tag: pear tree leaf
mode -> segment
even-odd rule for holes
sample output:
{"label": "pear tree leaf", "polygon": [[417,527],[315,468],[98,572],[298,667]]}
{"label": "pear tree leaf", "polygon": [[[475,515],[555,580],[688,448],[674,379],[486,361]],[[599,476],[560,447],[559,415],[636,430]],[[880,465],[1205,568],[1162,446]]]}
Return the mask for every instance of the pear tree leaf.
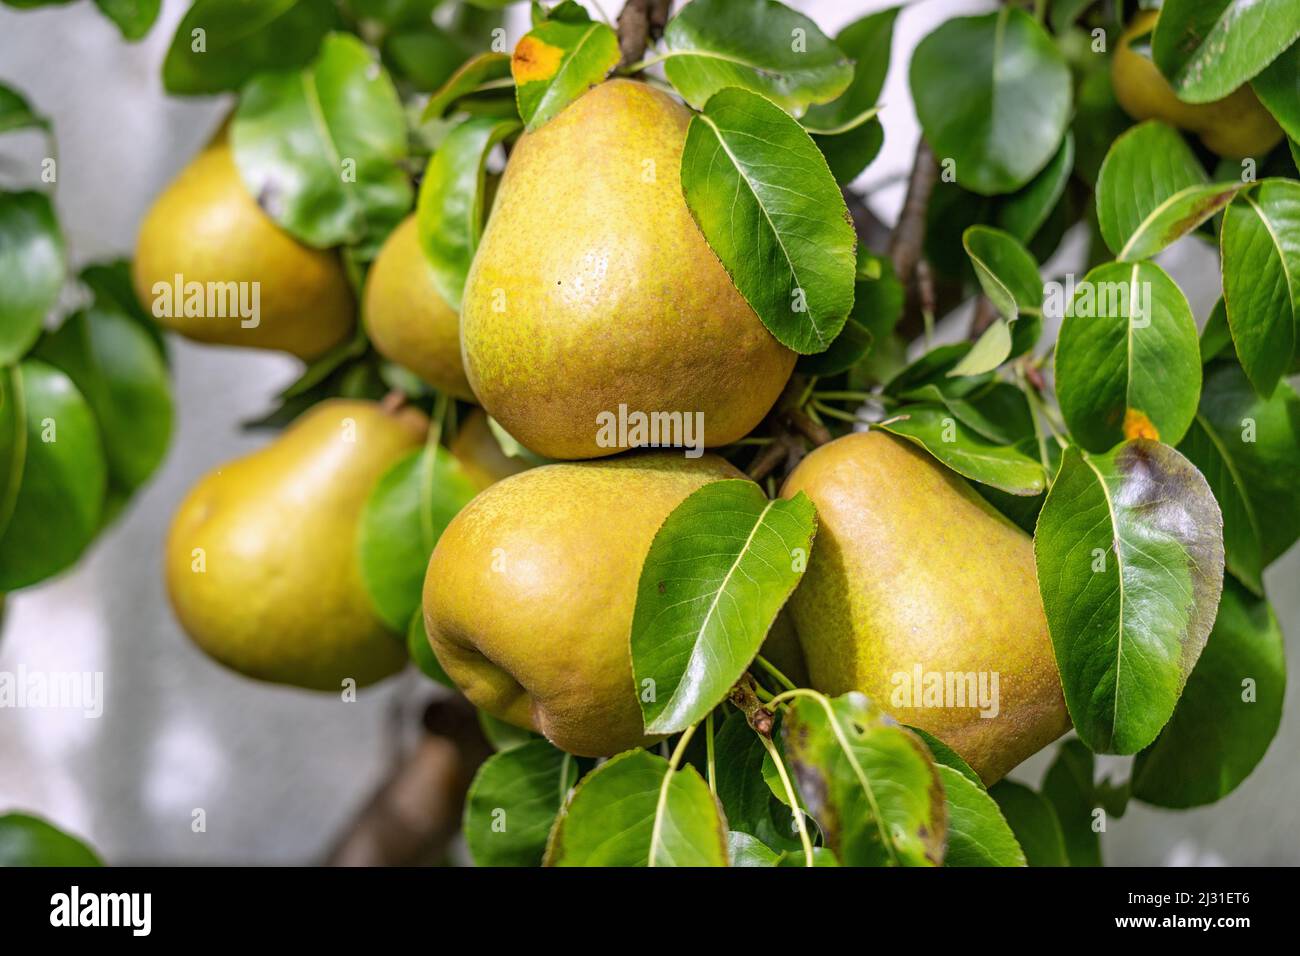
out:
{"label": "pear tree leaf", "polygon": [[1063,867],[1069,865],[1064,836],[1053,805],[1043,795],[1020,783],[1005,779],[990,787],[989,794],[997,804],[1023,851],[1027,865],[1034,867]]}
{"label": "pear tree leaf", "polygon": [[51,125],[48,118],[36,112],[24,96],[15,89],[0,82],[0,133],[26,129],[36,129],[49,130]]}
{"label": "pear tree leaf", "polygon": [[643,563],[631,631],[632,667],[637,688],[654,687],[654,693],[638,695],[647,734],[678,733],[700,720],[723,699],[752,663],[777,615],[802,576],[816,530],[816,510],[805,495],[771,501],[753,481],[738,479],[713,482],[695,491],[673,510],[658,530]]}
{"label": "pear tree leaf", "polygon": [[[1201,332],[1200,339],[1201,364],[1205,365],[1221,355],[1225,349],[1232,349],[1231,333],[1227,321],[1226,307],[1221,296],[1216,303]],[[1235,351],[1229,354],[1235,361]]]}
{"label": "pear tree leaf", "polygon": [[1291,547],[1300,535],[1300,398],[1286,381],[1280,383],[1269,399],[1259,399],[1236,362],[1217,362],[1206,368],[1206,379],[1196,419],[1178,448],[1204,475],[1223,512],[1226,567],[1256,594],[1263,595],[1262,571]]}
{"label": "pear tree leaf", "polygon": [[1192,104],[1219,101],[1256,76],[1300,36],[1300,6],[1290,0],[1165,0],[1152,39],[1152,57],[1180,99]]}
{"label": "pear tree leaf", "polygon": [[488,51],[480,53],[465,61],[430,97],[421,115],[423,122],[443,118],[456,102],[473,93],[485,84],[503,81],[511,77],[511,57],[507,54]]}
{"label": "pear tree leaf", "polygon": [[[737,710],[727,716],[715,736],[715,758],[717,794],[731,831],[741,831],[777,851],[798,851],[801,845],[790,809],[776,796],[768,778],[776,775],[776,769],[756,731],[750,727],[744,714]],[[776,789],[782,789],[778,779]]]}
{"label": "pear tree leaf", "polygon": [[422,607],[418,607],[412,615],[406,634],[408,655],[419,670],[427,677],[437,683],[452,690],[456,690],[456,684],[446,673],[433,651],[425,625]]}
{"label": "pear tree leaf", "polygon": [[547,122],[588,89],[603,80],[619,61],[620,53],[617,35],[605,24],[591,21],[583,11],[583,19],[545,19],[519,41],[510,61],[519,113],[530,131]]}
{"label": "pear tree leaf", "polygon": [[62,326],[39,343],[33,355],[64,371],[81,392],[95,416],[103,442],[110,482],[116,491],[129,492],[143,484],[162,461],[169,444],[173,419],[173,407],[166,365],[151,336],[137,321],[110,305],[96,305],[67,319]]}
{"label": "pear tree leaf", "polygon": [[91,293],[95,305],[118,312],[134,321],[147,332],[165,362],[169,362],[167,344],[160,326],[141,304],[136,296],[131,275],[131,263],[124,258],[104,262],[92,263],[81,270],[77,278]]}
{"label": "pear tree leaf", "polygon": [[[2,538],[14,509],[22,481],[26,459],[27,425],[24,398],[16,368],[0,369],[0,540]],[[4,607],[0,604],[0,624]]]}
{"label": "pear tree leaf", "polygon": [[947,808],[947,847],[943,865],[951,867],[1027,866],[1025,854],[997,804],[982,785],[976,785],[959,770],[942,764],[937,767],[944,792]]}
{"label": "pear tree leaf", "polygon": [[1300,183],[1272,178],[1243,193],[1226,208],[1220,239],[1224,298],[1229,326],[1238,356],[1251,383],[1261,395],[1268,396],[1291,367],[1300,341]]}
{"label": "pear tree leaf", "polygon": [[1037,235],[1064,194],[1074,169],[1075,153],[1075,139],[1072,131],[1067,130],[1060,147],[1048,165],[1025,186],[1007,197],[998,206],[995,216],[997,225],[1022,243],[1028,243]]}
{"label": "pear tree leaf", "polygon": [[947,827],[944,790],[939,771],[922,741],[878,710],[861,693],[851,693],[835,698],[798,696],[788,710],[782,724],[785,752],[805,805],[820,827],[830,849],[844,866],[933,866],[942,863]]}
{"label": "pear tree leaf", "polygon": [[0,591],[16,590],[51,576],[72,564],[99,530],[104,507],[106,487],[106,466],[99,432],[91,408],[68,376],[42,361],[28,359],[4,372],[11,377],[7,397],[23,410],[26,428],[22,466],[21,479],[7,527],[0,539]]}
{"label": "pear tree leaf", "polygon": [[946,407],[960,423],[968,426],[996,444],[1012,445],[1035,436],[1034,423],[1025,395],[1018,387],[1005,382],[993,382],[965,395],[951,395],[934,384],[927,384],[906,393],[903,397],[928,404],[937,404]]}
{"label": "pear tree leaf", "polygon": [[854,368],[868,355],[877,341],[888,341],[903,311],[904,295],[902,284],[897,280],[890,258],[872,253],[860,244],[855,255],[857,262],[853,308],[843,327],[829,348],[823,352],[800,356],[797,363],[797,370],[806,375],[831,376]]}
{"label": "pear tree leaf", "polygon": [[664,73],[671,84],[693,108],[702,109],[718,91],[731,86],[759,94],[797,118],[812,104],[834,100],[849,87],[854,78],[853,61],[807,17],[774,0],[691,0],[669,22],[664,30]]}
{"label": "pear tree leaf", "polygon": [[1139,754],[1133,768],[1132,795],[1146,803],[1169,808],[1185,808],[1217,802],[1242,783],[1263,757],[1280,726],[1286,680],[1283,636],[1270,606],[1230,577],[1226,581],[1215,625],[1170,721],[1153,744]]}
{"label": "pear tree leaf", "polygon": [[1209,634],[1222,587],[1224,561],[1221,512],[1201,473],[1172,447],[1140,438],[1102,454],[1090,454],[1070,445],[1041,511],[1034,539],[1038,580],[1068,709],[1079,737],[1095,752],[1133,754],[1151,743],[1168,720]]}
{"label": "pear tree leaf", "polygon": [[515,120],[472,116],[453,128],[430,158],[420,188],[417,210],[417,229],[421,245],[432,268],[435,287],[444,300],[455,309],[459,310],[469,268],[482,234],[485,214],[485,170],[488,157],[495,146],[519,130],[520,124]]}
{"label": "pear tree leaf", "polygon": [[147,35],[157,18],[161,7],[161,0],[95,0],[96,7],[116,25],[124,38],[129,41],[138,41]]}
{"label": "pear tree leaf", "polygon": [[162,68],[163,86],[169,94],[205,94],[238,89],[252,76],[270,70],[291,70],[305,66],[315,54],[326,34],[338,23],[338,15],[332,0],[196,0],[178,25]]}
{"label": "pear tree leaf", "polygon": [[910,86],[924,135],[940,162],[953,160],[957,184],[980,195],[1009,194],[1027,185],[1059,151],[1071,114],[1072,82],[1068,65],[1045,29],[1023,10],[1007,5],[993,14],[950,19],[922,40],[914,52],[910,68]]}
{"label": "pear tree leaf", "polygon": [[972,376],[955,378],[948,376],[947,372],[971,350],[971,342],[961,341],[936,346],[915,359],[889,379],[884,386],[884,393],[893,396],[902,395],[928,384],[935,384],[946,392],[962,394],[985,383],[981,378]]}
{"label": "pear tree leaf", "polygon": [[[977,375],[994,370],[1013,355],[1021,354],[1033,346],[1041,329],[1043,288],[1036,261],[1026,248],[1009,233],[991,227],[976,225],[965,230],[962,241],[984,293],[993,304],[1000,316],[981,335],[968,354],[947,373],[951,376]],[[1018,321],[1023,314],[1026,322]]]}
{"label": "pear tree leaf", "polygon": [[717,92],[689,123],[681,164],[681,185],[688,207],[706,239],[739,290],[772,334],[789,348],[804,354],[827,350],[843,326],[853,305],[856,239],[842,194],[820,152],[800,125],[763,96],[737,87]]}
{"label": "pear tree leaf", "polygon": [[66,258],[64,243],[49,196],[33,191],[15,192],[0,191],[0,365],[10,365],[27,351],[39,335],[46,315],[54,305],[65,278]]}
{"label": "pear tree leaf", "polygon": [[978,775],[960,755],[941,740],[923,729],[909,725],[907,729],[921,738],[928,748],[936,764],[953,769],[959,773],[981,790],[988,789]]}
{"label": "pear tree leaf", "polygon": [[1096,188],[1098,217],[1104,242],[1122,263],[1149,258],[1223,209],[1245,185],[1239,182],[1211,182],[1184,138],[1171,127],[1154,119],[1137,125],[1116,139],[1102,163]]}
{"label": "pear tree leaf", "polygon": [[1043,796],[1054,809],[1061,832],[1068,865],[1074,867],[1101,867],[1102,862],[1098,822],[1102,811],[1098,804],[1094,780],[1095,758],[1081,740],[1071,738],[1062,743],[1055,759],[1044,777],[1041,789]]}
{"label": "pear tree leaf", "polygon": [[1046,476],[1040,461],[1028,452],[1029,441],[1013,445],[998,444],[960,420],[954,413],[939,405],[915,404],[900,409],[897,417],[882,423],[877,427],[917,444],[942,463],[964,477],[1014,495],[1041,495],[1046,485]]}
{"label": "pear tree leaf", "polygon": [[583,778],[551,830],[544,861],[545,866],[718,867],[729,865],[727,827],[718,803],[697,771],[689,765],[673,772],[667,760],[643,750],[635,750],[616,755]]}
{"label": "pear tree leaf", "polygon": [[415,24],[403,25],[390,29],[383,37],[381,47],[383,61],[396,76],[405,80],[416,90],[429,91],[440,90],[462,64],[467,52],[464,44],[453,34],[430,20]]}
{"label": "pear tree leaf", "polygon": [[1293,44],[1267,68],[1256,76],[1252,82],[1252,88],[1260,100],[1282,127],[1292,141],[1300,139],[1300,90],[1296,89],[1300,81],[1300,44]]}
{"label": "pear tree leaf", "polygon": [[413,196],[409,181],[400,164],[407,154],[406,120],[393,82],[364,43],[349,34],[332,34],[324,40],[318,58],[302,71],[259,74],[245,86],[230,129],[234,157],[245,185],[272,219],[303,242],[317,248],[382,241],[411,207]]}
{"label": "pear tree leaf", "polygon": [[480,766],[468,791],[462,828],[472,858],[477,866],[540,866],[545,852],[548,834],[578,777],[577,759],[543,740],[534,740],[492,755]]}
{"label": "pear tree leaf", "polygon": [[1182,290],[1158,265],[1148,261],[1130,263],[1110,262],[1088,272],[1066,309],[1054,358],[1056,384],[1061,413],[1075,441],[1090,452],[1104,452],[1125,439],[1148,438],[1175,444],[1184,436],[1194,417],[1201,388],[1201,361],[1195,320]]}
{"label": "pear tree leaf", "polygon": [[727,833],[728,850],[730,865],[734,867],[774,867],[780,863],[782,855],[769,847],[753,836],[745,832],[732,830]]}
{"label": "pear tree leaf", "polygon": [[0,816],[0,867],[99,867],[103,865],[98,855],[82,841],[40,818],[23,813],[10,812]]}
{"label": "pear tree leaf", "polygon": [[399,459],[376,483],[361,514],[357,543],[361,575],[381,619],[397,632],[406,632],[412,614],[420,607],[424,580],[433,547],[451,520],[478,492],[457,461],[442,445],[430,444]]}

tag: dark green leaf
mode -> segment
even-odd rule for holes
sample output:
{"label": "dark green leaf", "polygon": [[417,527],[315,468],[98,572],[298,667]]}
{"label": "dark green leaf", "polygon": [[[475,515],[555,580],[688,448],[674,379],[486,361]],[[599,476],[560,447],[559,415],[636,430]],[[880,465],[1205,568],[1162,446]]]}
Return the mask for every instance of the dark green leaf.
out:
{"label": "dark green leaf", "polygon": [[478,770],[467,794],[463,830],[471,856],[477,866],[540,866],[546,849],[547,838],[556,817],[577,780],[578,770],[576,759],[543,740],[535,740],[493,755]]}
{"label": "dark green leaf", "polygon": [[1023,243],[1027,243],[1038,233],[1062,197],[1074,168],[1075,146],[1074,134],[1067,130],[1060,147],[1048,165],[1024,187],[1006,198],[997,210],[997,225]]}
{"label": "dark green leaf", "polygon": [[1002,780],[990,788],[989,794],[996,802],[1022,849],[1028,865],[1034,867],[1061,867],[1069,865],[1063,833],[1053,805],[1043,796],[1028,787],[1010,780]]}
{"label": "dark green leaf", "polygon": [[54,304],[64,280],[66,265],[63,239],[49,197],[37,192],[0,192],[0,365],[9,365],[25,353],[40,333],[43,320]]}
{"label": "dark green leaf", "polygon": [[908,392],[904,397],[931,404],[940,404],[947,408],[959,422],[972,428],[996,444],[1013,445],[1035,436],[1034,424],[1025,395],[1019,388],[1004,382],[993,382],[986,386],[961,396],[946,393],[938,385],[928,384]]}
{"label": "dark green leaf", "polygon": [[[1224,299],[1220,297],[1209,316],[1200,336],[1200,351],[1203,366],[1219,356],[1225,351],[1232,349],[1231,333],[1228,324]],[[1227,357],[1235,359],[1235,352],[1230,351]]]}
{"label": "dark green leaf", "polygon": [[1016,495],[1039,495],[1045,489],[1046,478],[1040,461],[1027,452],[1028,444],[1002,445],[991,441],[975,429],[966,425],[946,408],[934,405],[908,405],[898,411],[899,418],[881,423],[880,428],[910,440],[927,451],[938,460],[964,477]]}
{"label": "dark green leaf", "polygon": [[1102,819],[1095,795],[1093,755],[1081,741],[1071,738],[1061,745],[1056,758],[1043,779],[1042,793],[1054,810],[1060,826],[1067,858],[1071,867],[1100,867],[1102,863],[1098,825]]}
{"label": "dark green leaf", "polygon": [[81,841],[40,818],[22,813],[7,813],[0,817],[0,867],[100,867],[102,863],[97,854]]}
{"label": "dark green leaf", "polygon": [[983,787],[975,784],[958,770],[941,764],[938,770],[945,794],[948,822],[945,867],[1026,866],[1025,855],[997,804]]}
{"label": "dark green leaf", "polygon": [[825,351],[838,334],[852,308],[856,240],[842,196],[824,160],[806,132],[785,113],[758,94],[732,87],[716,94],[690,122],[682,158],[681,181],[685,199],[704,236],[747,301],[776,339],[799,353]]}
{"label": "dark green leaf", "polygon": [[160,326],[138,301],[134,290],[130,262],[124,258],[89,265],[82,269],[77,278],[91,291],[95,305],[117,311],[130,318],[148,333],[166,363],[168,359],[167,345]]}
{"label": "dark green leaf", "polygon": [[1300,52],[1300,43],[1292,45],[1284,52],[1266,69],[1254,78],[1251,88],[1292,140],[1300,139]]}
{"label": "dark green leaf", "polygon": [[876,157],[882,149],[884,141],[883,127],[879,119],[874,118],[864,124],[844,133],[833,135],[813,135],[814,142],[822,153],[837,183],[846,185],[854,180]]}
{"label": "dark green leaf", "polygon": [[727,836],[730,865],[734,867],[769,867],[778,865],[782,856],[748,833],[732,830]]}
{"label": "dark green leaf", "polygon": [[95,0],[96,5],[106,17],[113,21],[120,31],[123,37],[129,41],[136,41],[147,35],[157,18],[161,7],[161,0]]}
{"label": "dark green leaf", "polygon": [[1039,584],[1069,712],[1079,736],[1093,751],[1132,754],[1149,744],[1168,720],[1210,631],[1222,586],[1223,563],[1222,522],[1217,504],[1203,476],[1174,449],[1154,441],[1136,440],[1103,454],[1087,454],[1072,446],[1068,448],[1038,520],[1035,548]]}
{"label": "dark green leaf", "polygon": [[484,52],[473,57],[462,64],[430,98],[422,114],[423,121],[442,118],[455,103],[472,93],[484,84],[501,81],[511,76],[511,58],[504,53]]}
{"label": "dark green leaf", "polygon": [[954,161],[956,181],[965,188],[984,195],[1014,192],[1029,183],[1059,151],[1071,112],[1071,78],[1067,64],[1043,27],[1024,11],[1007,5],[994,14],[951,19],[921,41],[914,53],[910,69],[911,89],[924,135],[940,162]]}
{"label": "dark green leaf", "polygon": [[666,25],[663,40],[667,55],[663,68],[669,81],[690,105],[701,110],[715,94],[727,87],[738,87],[761,95],[795,116],[802,116],[811,104],[832,101],[848,88],[855,75],[851,59],[822,33],[811,19],[774,0],[692,0]]}
{"label": "dark green leaf", "polygon": [[432,23],[400,28],[384,36],[382,47],[384,61],[396,75],[407,80],[416,90],[431,91],[440,89],[454,74],[456,70],[464,61],[466,52],[459,40]]}
{"label": "dark green leaf", "polygon": [[[993,370],[1015,354],[1021,354],[1033,345],[1041,328],[1043,286],[1036,261],[1016,238],[1002,230],[977,225],[967,229],[963,235],[963,246],[971,260],[983,291],[999,313],[999,318],[983,332],[968,354],[949,371],[950,376],[979,375]],[[1026,317],[1023,323],[1018,321],[1022,314]]]}
{"label": "dark green leaf", "polygon": [[941,740],[929,732],[915,726],[908,726],[909,730],[921,738],[928,748],[936,764],[953,769],[958,772],[981,790],[987,789],[978,775],[960,755]]}
{"label": "dark green leaf", "polygon": [[50,125],[48,118],[36,113],[23,95],[10,86],[0,83],[0,133],[16,130],[29,129],[49,129]]}
{"label": "dark green leaf", "polygon": [[546,19],[520,40],[511,58],[511,71],[514,78],[519,114],[530,131],[552,118],[589,88],[602,81],[619,61],[619,44],[615,32],[604,24],[588,20]]}
{"label": "dark green leaf", "polygon": [[1152,40],[1152,57],[1179,97],[1190,103],[1205,103],[1221,100],[1260,72],[1300,36],[1300,5],[1291,0],[1165,0]]}
{"label": "dark green leaf", "polygon": [[1285,665],[1283,636],[1269,604],[1228,577],[1214,627],[1172,718],[1153,744],[1138,756],[1133,769],[1133,796],[1148,803],[1171,808],[1186,808],[1215,802],[1234,790],[1260,762],[1280,725],[1285,689]]}
{"label": "dark green leaf", "polygon": [[715,755],[717,795],[732,831],[742,831],[762,841],[765,845],[780,850],[797,850],[800,846],[790,809],[776,798],[764,773],[766,767],[775,775],[775,769],[759,736],[749,725],[743,713],[734,710],[722,724],[715,737]]}

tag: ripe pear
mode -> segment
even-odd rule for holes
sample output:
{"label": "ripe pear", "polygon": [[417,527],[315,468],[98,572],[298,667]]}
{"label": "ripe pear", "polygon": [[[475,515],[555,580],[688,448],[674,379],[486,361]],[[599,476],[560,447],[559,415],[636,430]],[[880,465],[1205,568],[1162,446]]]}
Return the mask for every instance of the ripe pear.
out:
{"label": "ripe pear", "polygon": [[1193,104],[1182,101],[1150,57],[1131,48],[1135,39],[1154,30],[1160,11],[1147,11],[1136,16],[1122,34],[1111,65],[1114,92],[1122,108],[1136,120],[1156,119],[1198,135],[1206,147],[1218,155],[1231,158],[1262,157],[1281,141],[1284,131],[1246,83],[1223,99],[1211,103]]}
{"label": "ripe pear", "polygon": [[424,589],[425,626],[438,661],[472,703],[508,723],[542,733],[558,747],[584,757],[608,755],[646,743],[632,670],[629,641],[641,566],[660,524],[684,498],[711,481],[744,476],[712,454],[689,460],[679,453],[637,453],[595,462],[547,464],[505,479],[480,494],[453,519],[438,541],[429,564]]}
{"label": "ripe pear", "polygon": [[474,401],[461,359],[458,314],[437,293],[430,266],[419,243],[416,217],[412,213],[397,227],[381,247],[368,275],[363,300],[364,322],[372,344],[381,355],[413,372],[430,385],[456,398]]}
{"label": "ripe pear", "polygon": [[353,678],[360,687],[401,670],[407,659],[402,637],[389,631],[377,616],[364,585],[358,562],[356,540],[361,511],[378,478],[399,458],[422,443],[429,423],[420,411],[408,408],[393,413],[370,401],[328,400],[310,408],[269,446],[212,471],[193,488],[176,513],[166,544],[165,571],[169,596],[182,627],[205,652],[231,668],[253,678],[321,690],[339,689],[344,678]]}
{"label": "ripe pear", "polygon": [[469,413],[460,425],[456,435],[449,445],[450,450],[460,463],[465,474],[479,490],[485,489],[496,482],[532,467],[529,462],[506,454],[491,429],[487,414],[476,408]]}
{"label": "ripe pear", "polygon": [[[969,485],[916,446],[880,431],[846,435],[814,451],[791,473],[781,492],[785,498],[804,490],[818,509],[819,529],[807,570],[789,604],[814,687],[830,695],[860,690],[900,721],[927,730],[956,750],[988,784],[1065,732],[1070,725],[1038,588],[1031,539],[983,500]],[[978,689],[980,679],[987,694],[984,717],[973,692],[964,700],[956,694],[957,682]],[[925,697],[937,674],[941,694]],[[952,697],[941,693],[954,680]]]}
{"label": "ripe pear", "polygon": [[713,447],[736,440],[752,430],[777,399],[797,357],[773,338],[738,291],[699,231],[682,196],[679,169],[690,112],[667,95],[643,83],[618,78],[592,88],[541,127],[520,137],[512,153],[466,283],[461,320],[462,346],[469,380],[482,406],[518,441],[541,456],[562,459],[594,458],[619,451],[598,441],[599,414],[618,415],[621,404],[631,413],[703,413],[704,444]]}
{"label": "ripe pear", "polygon": [[355,300],[338,255],[301,244],[266,215],[241,181],[229,144],[223,137],[200,153],[159,196],[141,224],[132,270],[136,295],[164,326],[201,342],[284,350],[304,359],[313,359],[348,338],[354,326]]}

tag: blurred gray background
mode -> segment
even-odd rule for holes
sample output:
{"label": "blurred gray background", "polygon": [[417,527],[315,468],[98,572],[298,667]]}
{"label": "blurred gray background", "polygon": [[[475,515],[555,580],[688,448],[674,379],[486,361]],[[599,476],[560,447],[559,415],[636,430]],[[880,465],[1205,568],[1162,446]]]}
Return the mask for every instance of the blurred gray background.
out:
{"label": "blurred gray background", "polygon": [[[358,702],[247,681],[209,661],[182,636],[167,607],[160,566],[161,543],[171,514],[192,483],[212,467],[263,444],[265,436],[240,434],[236,423],[260,413],[299,370],[294,359],[255,351],[197,346],[171,338],[177,417],[172,447],[163,468],[70,573],[10,597],[0,648],[0,671],[103,671],[105,710],[99,720],[61,710],[0,709],[0,808],[33,811],[86,838],[112,863],[303,863],[319,860],[380,780],[396,752],[398,729],[413,724],[427,684],[411,671],[361,694]],[[16,87],[55,124],[59,161],[56,203],[74,267],[131,252],[138,222],[153,198],[206,140],[232,104],[227,97],[168,99],[161,88],[160,64],[187,2],[165,0],[161,18],[145,41],[130,46],[88,0],[22,13],[0,6],[0,81]],[[1300,864],[1300,702],[1292,680],[1281,732],[1257,771],[1234,793],[1213,807],[1175,814],[1135,806],[1104,835],[1106,860],[1117,865]],[[905,80],[910,52],[920,38],[953,14],[990,10],[990,2],[933,0],[909,7],[898,20],[889,79],[882,98],[886,148],[858,183],[881,218],[894,220],[919,131]],[[1216,257],[1193,238],[1170,249],[1161,261],[1184,287],[1203,322],[1218,294]],[[1300,549],[1294,549],[1265,576],[1294,661],[1300,657]],[[44,149],[40,136],[24,133],[0,138],[0,185],[30,184]],[[861,15],[892,5],[882,0],[793,2],[831,35]],[[507,24],[510,45],[527,30],[527,5],[516,5]],[[1078,244],[1069,242],[1048,271],[1078,269]],[[1013,774],[1036,785],[1050,757],[1045,753]],[[194,810],[206,811],[207,832],[191,832]],[[1108,759],[1099,769],[1125,775],[1127,760]],[[616,0],[599,4],[612,19],[622,5]]]}

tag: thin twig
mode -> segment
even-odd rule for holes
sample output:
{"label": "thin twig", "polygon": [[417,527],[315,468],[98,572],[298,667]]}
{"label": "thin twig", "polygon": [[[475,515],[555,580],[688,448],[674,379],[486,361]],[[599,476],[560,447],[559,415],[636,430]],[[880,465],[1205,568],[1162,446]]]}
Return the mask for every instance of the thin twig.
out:
{"label": "thin twig", "polygon": [[641,60],[648,46],[660,37],[667,22],[671,6],[671,0],[628,0],[618,18],[618,36],[621,55],[620,66],[625,68]]}

